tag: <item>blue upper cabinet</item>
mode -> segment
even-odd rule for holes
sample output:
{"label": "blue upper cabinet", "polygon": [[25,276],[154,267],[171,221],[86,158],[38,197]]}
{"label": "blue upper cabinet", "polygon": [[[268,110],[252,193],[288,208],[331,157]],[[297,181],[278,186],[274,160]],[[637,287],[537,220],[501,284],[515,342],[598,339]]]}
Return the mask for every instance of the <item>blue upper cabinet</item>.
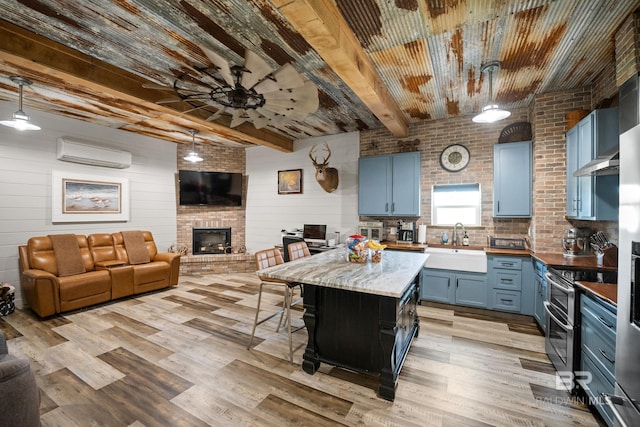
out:
{"label": "blue upper cabinet", "polygon": [[359,215],[378,216],[420,216],[420,182],[421,178],[420,165],[420,152],[411,152],[388,155],[361,157],[359,161],[358,192]]}
{"label": "blue upper cabinet", "polygon": [[566,208],[566,216],[573,219],[592,220],[618,220],[619,186],[619,175],[585,176],[574,177],[573,173],[578,169],[597,157],[617,148],[619,139],[618,130],[618,112],[617,108],[595,110],[583,119],[575,126],[567,132],[566,139],[566,189],[567,193]]}
{"label": "blue upper cabinet", "polygon": [[494,187],[493,216],[506,218],[513,217],[531,217],[532,213],[532,145],[531,141],[499,144],[494,145]]}

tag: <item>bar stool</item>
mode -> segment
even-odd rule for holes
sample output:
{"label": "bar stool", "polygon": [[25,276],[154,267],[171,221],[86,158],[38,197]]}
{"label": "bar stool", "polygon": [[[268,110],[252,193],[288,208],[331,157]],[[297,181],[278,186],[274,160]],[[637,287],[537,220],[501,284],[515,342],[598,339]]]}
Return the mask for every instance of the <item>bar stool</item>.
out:
{"label": "bar stool", "polygon": [[293,242],[288,245],[288,251],[289,261],[293,261],[300,258],[311,256],[310,252],[307,245],[303,240],[298,242]]}
{"label": "bar stool", "polygon": [[[289,352],[290,363],[293,363],[292,333],[305,327],[302,326],[292,331],[291,324],[291,307],[302,301],[302,298],[292,302],[295,287],[298,285],[287,281],[262,277],[258,275],[261,281],[259,288],[258,300],[250,342],[247,347],[250,351],[255,334],[256,327],[278,315],[281,315],[276,332],[279,332],[282,321],[282,316],[286,316],[288,328]],[[284,299],[282,308],[274,313],[259,321],[260,308],[263,288],[264,285],[271,285],[283,288],[284,294]],[[281,253],[277,248],[272,248],[257,252],[255,255],[256,271],[284,263]]]}

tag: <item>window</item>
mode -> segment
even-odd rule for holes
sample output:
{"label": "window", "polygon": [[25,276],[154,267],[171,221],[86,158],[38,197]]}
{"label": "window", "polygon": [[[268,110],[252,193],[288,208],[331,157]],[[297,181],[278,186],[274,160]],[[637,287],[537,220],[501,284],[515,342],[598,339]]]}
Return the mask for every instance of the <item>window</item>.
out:
{"label": "window", "polygon": [[432,191],[432,225],[453,225],[459,222],[467,226],[479,226],[481,222],[481,199],[480,184],[453,184],[451,185],[434,185]]}

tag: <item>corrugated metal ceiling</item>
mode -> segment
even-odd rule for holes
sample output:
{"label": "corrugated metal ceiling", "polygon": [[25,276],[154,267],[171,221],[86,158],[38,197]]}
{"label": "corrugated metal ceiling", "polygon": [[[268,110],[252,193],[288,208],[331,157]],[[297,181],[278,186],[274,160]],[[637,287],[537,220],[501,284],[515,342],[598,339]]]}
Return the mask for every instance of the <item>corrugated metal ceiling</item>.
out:
{"label": "corrugated metal ceiling", "polygon": [[[129,90],[127,99],[83,85],[81,80],[94,81],[91,67],[77,72],[78,81],[28,67],[28,61],[43,55],[28,37],[14,42],[4,40],[0,49],[0,99],[15,100],[17,91],[7,77],[16,73],[30,78],[35,82],[25,95],[25,108],[35,108],[172,140],[190,142],[184,127],[198,127],[203,138],[219,144],[220,136],[237,144],[260,143],[260,139],[291,139],[382,127],[383,123],[360,97],[357,89],[347,86],[314,48],[314,41],[305,39],[283,15],[281,6],[305,0],[185,0],[177,1],[155,0],[0,0],[3,28],[17,27],[66,47],[67,58],[75,51],[95,59],[95,63],[129,72],[131,88],[145,81],[168,85],[179,75],[193,69],[211,65],[199,46],[209,47],[234,64],[243,64],[244,49],[250,49],[269,62],[274,69],[288,62],[319,88],[320,109],[302,122],[292,122],[243,140],[242,134],[222,135],[217,128],[207,129],[204,111],[182,113],[187,106],[172,106],[178,119],[170,118],[172,110],[148,111],[148,105],[168,94]],[[585,86],[614,59],[613,35],[624,19],[640,5],[639,0],[323,0],[337,11],[357,40],[407,122],[475,114],[488,100],[486,77],[479,72],[483,63],[498,59],[503,64],[494,77],[494,99],[505,108],[527,107],[536,93]],[[26,62],[16,61],[17,46]],[[220,125],[228,125],[228,119],[222,118]]]}

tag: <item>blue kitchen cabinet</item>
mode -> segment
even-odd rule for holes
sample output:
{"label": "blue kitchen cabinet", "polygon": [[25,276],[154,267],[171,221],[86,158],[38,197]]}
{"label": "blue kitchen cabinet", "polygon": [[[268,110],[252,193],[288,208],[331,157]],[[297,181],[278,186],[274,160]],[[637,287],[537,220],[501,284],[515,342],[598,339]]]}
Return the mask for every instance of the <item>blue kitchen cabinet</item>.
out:
{"label": "blue kitchen cabinet", "polygon": [[424,268],[421,274],[421,279],[420,296],[421,300],[468,306],[473,307],[486,308],[488,295],[487,291],[486,274],[427,268]]}
{"label": "blue kitchen cabinet", "polygon": [[491,255],[487,257],[488,263],[488,268],[489,308],[496,310],[512,312],[529,315],[533,315],[534,309],[535,290],[533,266],[530,257]]}
{"label": "blue kitchen cabinet", "polygon": [[533,259],[535,274],[535,290],[534,313],[534,318],[546,336],[547,330],[547,313],[544,307],[544,303],[547,299],[547,281],[545,275],[547,269],[547,265],[538,260]]}
{"label": "blue kitchen cabinet", "polygon": [[493,169],[494,173],[493,210],[493,216],[506,218],[521,217],[531,217],[532,213],[532,141],[522,141],[524,142],[507,143],[494,145],[494,158]]}
{"label": "blue kitchen cabinet", "polygon": [[583,176],[573,177],[574,172],[592,160],[607,153],[617,149],[619,140],[618,129],[618,108],[594,110],[566,133],[566,214],[568,218],[586,220],[618,220],[619,190],[619,175]]}
{"label": "blue kitchen cabinet", "polygon": [[[614,394],[615,385],[616,319],[617,315],[615,307],[599,298],[581,293],[580,298],[581,324],[581,355],[580,370],[591,373],[591,382],[582,382],[581,386],[589,398],[589,403],[595,407],[609,426],[614,425],[612,412],[602,400],[602,394]],[[586,377],[582,374],[581,379]]]}
{"label": "blue kitchen cabinet", "polygon": [[358,215],[379,216],[402,216],[415,217],[420,216],[420,183],[421,179],[420,152],[412,152],[387,155],[362,157],[359,160],[358,185]]}

